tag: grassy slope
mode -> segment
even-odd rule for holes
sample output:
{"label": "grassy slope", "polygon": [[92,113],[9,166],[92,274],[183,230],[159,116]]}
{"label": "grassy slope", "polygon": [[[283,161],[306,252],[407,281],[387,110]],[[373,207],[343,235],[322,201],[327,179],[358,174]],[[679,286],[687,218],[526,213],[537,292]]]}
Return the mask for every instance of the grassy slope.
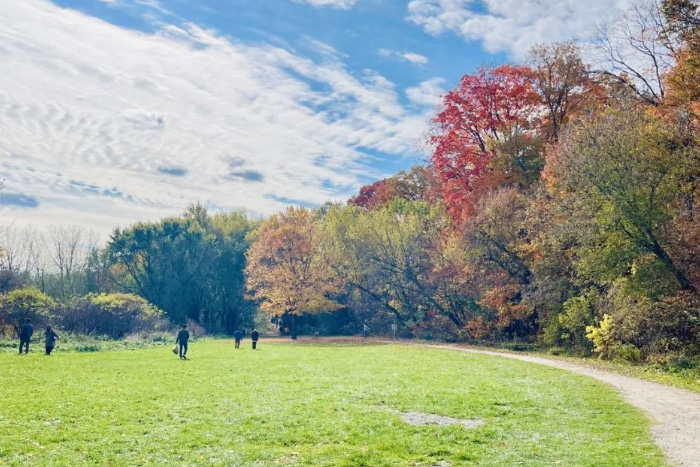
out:
{"label": "grassy slope", "polygon": [[[209,341],[191,344],[191,361],[179,361],[166,348],[89,354],[68,353],[45,357],[37,353],[28,356],[0,355],[0,401],[0,465],[282,465],[385,466],[478,465],[663,466],[662,456],[649,437],[649,422],[642,413],[624,403],[613,390],[591,379],[540,366],[493,357],[405,346],[369,346],[262,344],[261,351],[253,352],[248,346],[235,352],[229,341]],[[428,412],[462,418],[484,418],[486,425],[471,431],[461,427],[411,426],[404,423],[388,409]]]}

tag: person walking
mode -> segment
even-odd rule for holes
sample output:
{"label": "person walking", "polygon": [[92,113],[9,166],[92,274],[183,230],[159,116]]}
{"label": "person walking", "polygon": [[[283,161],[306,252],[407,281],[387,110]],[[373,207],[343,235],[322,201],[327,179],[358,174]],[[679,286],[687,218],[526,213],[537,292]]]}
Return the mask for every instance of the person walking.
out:
{"label": "person walking", "polygon": [[255,328],[251,334],[252,342],[252,346],[253,350],[257,349],[257,345],[259,338],[259,334],[257,330]]}
{"label": "person walking", "polygon": [[180,359],[187,359],[188,343],[190,336],[186,324],[183,324],[177,336],[175,345],[179,345],[179,355]]}
{"label": "person walking", "polygon": [[58,334],[54,331],[50,325],[48,325],[46,330],[45,345],[45,349],[46,355],[50,355],[55,346],[56,340],[60,339],[59,338]]}
{"label": "person walking", "polygon": [[27,318],[21,328],[20,333],[20,342],[19,353],[22,354],[23,345],[25,348],[25,354],[28,354],[30,342],[31,338],[33,334],[33,327],[29,318]]}
{"label": "person walking", "polygon": [[240,348],[240,344],[243,336],[243,332],[239,329],[238,329],[234,332],[235,348],[235,349],[239,349]]}

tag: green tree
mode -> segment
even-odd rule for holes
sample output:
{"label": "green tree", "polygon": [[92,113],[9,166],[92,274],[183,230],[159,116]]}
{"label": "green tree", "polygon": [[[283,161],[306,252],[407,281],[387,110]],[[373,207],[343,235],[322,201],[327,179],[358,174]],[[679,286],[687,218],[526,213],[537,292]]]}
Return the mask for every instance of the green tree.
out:
{"label": "green tree", "polygon": [[[673,131],[660,122],[635,108],[608,111],[599,118],[580,125],[567,137],[557,157],[557,178],[582,210],[579,215],[588,217],[595,222],[600,234],[580,250],[583,267],[587,264],[590,271],[598,270],[601,277],[613,268],[620,274],[634,261],[640,280],[646,276],[641,271],[662,267],[668,272],[680,289],[695,293],[697,287],[689,278],[688,272],[674,257],[675,238],[674,217],[689,172],[696,170],[686,147]],[[648,283],[656,290],[664,290],[665,285]],[[643,260],[646,255],[654,261]]]}
{"label": "green tree", "polygon": [[468,294],[469,284],[461,267],[463,256],[446,229],[450,223],[442,206],[430,206],[422,202],[414,202],[398,199],[381,209],[364,212],[353,206],[336,206],[329,212],[324,225],[323,249],[326,260],[351,288],[365,295],[405,327],[414,328],[432,317],[445,318],[445,325],[452,327],[453,334],[465,327],[476,307],[472,296]]}
{"label": "green tree", "polygon": [[249,245],[246,236],[256,226],[242,213],[230,213],[211,216],[202,205],[194,205],[181,217],[165,219],[157,223],[139,223],[125,230],[118,229],[114,232],[106,248],[111,275],[119,290],[140,295],[164,311],[171,320],[178,322],[191,319],[205,326],[211,331],[223,331],[231,333],[238,327],[252,324],[253,304],[245,298],[244,279],[245,253]]}

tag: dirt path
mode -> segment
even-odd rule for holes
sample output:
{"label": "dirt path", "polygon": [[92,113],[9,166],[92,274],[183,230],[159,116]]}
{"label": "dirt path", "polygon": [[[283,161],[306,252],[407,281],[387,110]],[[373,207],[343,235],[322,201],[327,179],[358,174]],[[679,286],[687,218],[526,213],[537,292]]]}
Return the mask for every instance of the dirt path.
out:
{"label": "dirt path", "polygon": [[430,347],[504,357],[553,367],[592,377],[615,387],[621,392],[627,402],[651,415],[654,422],[652,433],[655,442],[665,453],[668,459],[672,464],[683,467],[700,467],[700,394],[648,381],[571,363],[534,356],[514,354],[444,345],[426,345]]}

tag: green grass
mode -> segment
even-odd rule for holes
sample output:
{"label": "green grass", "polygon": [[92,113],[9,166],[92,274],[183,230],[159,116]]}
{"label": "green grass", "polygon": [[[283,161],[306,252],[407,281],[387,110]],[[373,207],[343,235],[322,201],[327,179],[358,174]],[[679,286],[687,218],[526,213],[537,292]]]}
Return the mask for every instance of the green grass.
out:
{"label": "green grass", "polygon": [[[549,368],[501,358],[399,345],[263,344],[255,353],[248,346],[235,352],[229,340],[192,342],[189,361],[179,361],[167,348],[91,353],[0,355],[0,465],[112,465],[341,466],[664,466],[663,456],[650,440],[648,419],[642,413],[624,403],[614,390],[592,379]],[[392,410],[426,412],[466,419],[481,418],[487,423],[470,431],[461,427],[415,426],[406,424]]]}

